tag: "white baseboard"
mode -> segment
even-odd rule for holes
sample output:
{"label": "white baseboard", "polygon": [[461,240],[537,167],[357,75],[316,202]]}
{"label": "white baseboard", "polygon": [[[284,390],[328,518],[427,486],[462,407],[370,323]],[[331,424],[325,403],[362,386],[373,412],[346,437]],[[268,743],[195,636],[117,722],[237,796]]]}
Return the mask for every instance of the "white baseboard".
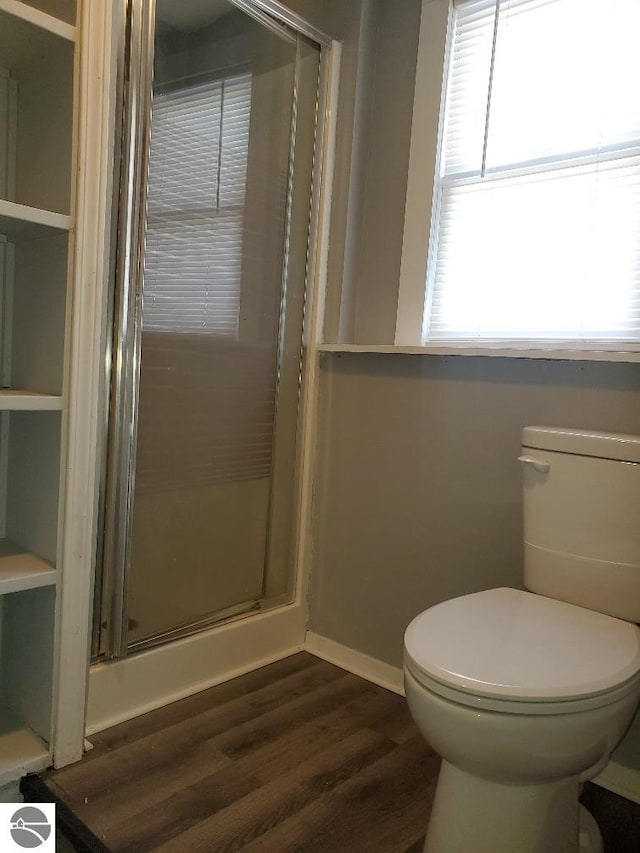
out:
{"label": "white baseboard", "polygon": [[330,639],[309,631],[307,631],[304,649],[308,652],[340,667],[371,682],[404,696],[403,672],[401,668],[393,667],[366,654],[350,648]]}
{"label": "white baseboard", "polygon": [[591,781],[621,796],[640,804],[640,711],[638,711],[621,741],[613,752],[610,762],[599,775]]}
{"label": "white baseboard", "polygon": [[640,774],[637,770],[630,768],[611,760],[605,768],[591,781],[600,786],[610,791],[636,803],[640,804]]}
{"label": "white baseboard", "polygon": [[220,626],[121,660],[93,665],[90,671],[86,731],[89,735],[251,671],[302,650],[306,626],[306,608],[297,603]]}

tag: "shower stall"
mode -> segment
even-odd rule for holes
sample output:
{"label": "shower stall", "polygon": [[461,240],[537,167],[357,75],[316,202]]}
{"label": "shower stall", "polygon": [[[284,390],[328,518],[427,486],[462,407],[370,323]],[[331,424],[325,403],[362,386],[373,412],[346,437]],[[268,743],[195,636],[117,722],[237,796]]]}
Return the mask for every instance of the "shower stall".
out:
{"label": "shower stall", "polygon": [[291,12],[269,0],[129,0],[121,79],[122,109],[114,260],[113,337],[107,360],[109,374],[108,441],[105,449],[102,552],[96,586],[93,643],[94,661],[118,658],[289,603],[294,599],[300,499],[301,433],[312,278],[317,262],[317,228],[324,147],[329,40]]}

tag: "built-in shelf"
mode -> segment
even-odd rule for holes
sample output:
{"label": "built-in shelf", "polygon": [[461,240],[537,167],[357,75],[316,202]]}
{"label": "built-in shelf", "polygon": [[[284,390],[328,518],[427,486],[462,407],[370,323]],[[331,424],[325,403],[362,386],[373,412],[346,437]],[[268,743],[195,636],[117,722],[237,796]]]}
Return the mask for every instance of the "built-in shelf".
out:
{"label": "built-in shelf", "polygon": [[47,562],[33,554],[24,551],[9,540],[0,540],[0,595],[23,591],[39,587],[55,585],[56,581],[56,569]]}
{"label": "built-in shelf", "polygon": [[72,42],[76,41],[76,27],[19,0],[0,0],[0,15],[10,15],[18,26],[0,27],[0,56],[5,63],[15,57],[16,61],[9,61],[11,68],[21,64],[47,47],[46,42],[53,36]]}
{"label": "built-in shelf", "polygon": [[[79,127],[75,101],[81,87],[75,73],[91,65],[84,50],[76,50],[84,25],[75,27],[77,0],[0,0],[0,329],[1,352],[0,425],[0,527],[7,538],[0,541],[0,786],[52,764],[53,702],[68,692],[54,685],[60,653],[56,645],[58,582],[62,572],[58,543],[61,491],[60,452],[67,445],[61,391],[64,386],[67,320],[71,299],[69,235],[73,227],[74,187],[73,151]],[[95,18],[101,38],[103,18]],[[112,5],[95,0],[95,6]]]}
{"label": "built-in shelf", "polygon": [[511,346],[489,346],[485,347],[446,345],[436,344],[420,346],[371,344],[357,344],[323,343],[316,348],[321,352],[340,353],[365,353],[446,356],[463,356],[584,361],[640,362],[640,351],[596,349],[590,349],[534,348]]}
{"label": "built-in shelf", "polygon": [[0,411],[4,410],[17,411],[58,411],[62,409],[63,405],[63,399],[61,396],[28,391],[24,390],[0,389]]}
{"label": "built-in shelf", "polygon": [[71,220],[69,216],[54,212],[31,207],[0,199],[0,233],[11,239],[31,239],[47,233],[68,231],[71,226]]}
{"label": "built-in shelf", "polygon": [[47,767],[51,762],[50,752],[46,744],[12,712],[8,709],[0,707],[0,786],[18,778],[30,772],[37,772]]}

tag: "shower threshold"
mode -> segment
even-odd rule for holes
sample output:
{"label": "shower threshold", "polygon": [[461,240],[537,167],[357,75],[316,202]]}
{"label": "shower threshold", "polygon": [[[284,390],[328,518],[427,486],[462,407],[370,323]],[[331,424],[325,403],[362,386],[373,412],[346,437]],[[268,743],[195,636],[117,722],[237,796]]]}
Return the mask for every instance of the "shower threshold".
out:
{"label": "shower threshold", "polygon": [[209,628],[215,627],[229,621],[255,614],[261,611],[261,600],[252,599],[234,605],[191,623],[153,635],[130,643],[128,651],[129,654],[144,650],[193,635]]}

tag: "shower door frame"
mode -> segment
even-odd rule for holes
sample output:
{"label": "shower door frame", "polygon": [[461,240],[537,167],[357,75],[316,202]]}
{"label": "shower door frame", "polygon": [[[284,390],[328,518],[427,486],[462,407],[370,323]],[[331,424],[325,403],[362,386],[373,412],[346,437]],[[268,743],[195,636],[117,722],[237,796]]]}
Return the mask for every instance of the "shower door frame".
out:
{"label": "shower door frame", "polygon": [[[105,443],[103,463],[103,495],[104,509],[101,542],[102,555],[95,586],[101,591],[94,610],[93,657],[103,660],[127,658],[128,648],[126,606],[131,542],[142,327],[141,304],[145,233],[146,184],[151,116],[154,46],[155,0],[125,0],[125,31],[121,34],[119,102],[123,105],[119,158],[120,180],[116,188],[118,205],[117,240],[118,251],[114,258],[114,302],[112,321],[115,343],[106,360],[106,387],[111,389],[111,398],[105,414]],[[298,416],[300,442],[297,451],[295,503],[299,510],[293,529],[294,555],[293,599],[282,606],[301,604],[301,568],[307,565],[311,466],[313,457],[317,362],[322,324],[328,248],[328,222],[333,165],[340,45],[274,0],[227,0],[231,4],[279,34],[291,36],[291,31],[316,43],[320,52],[315,143],[312,179],[306,285],[306,307],[302,335],[301,386]],[[213,615],[210,621],[171,632],[171,639],[211,628],[225,616]],[[119,460],[108,470],[107,457]],[[104,614],[108,614],[108,629],[104,631]],[[237,616],[251,617],[251,611]]]}

